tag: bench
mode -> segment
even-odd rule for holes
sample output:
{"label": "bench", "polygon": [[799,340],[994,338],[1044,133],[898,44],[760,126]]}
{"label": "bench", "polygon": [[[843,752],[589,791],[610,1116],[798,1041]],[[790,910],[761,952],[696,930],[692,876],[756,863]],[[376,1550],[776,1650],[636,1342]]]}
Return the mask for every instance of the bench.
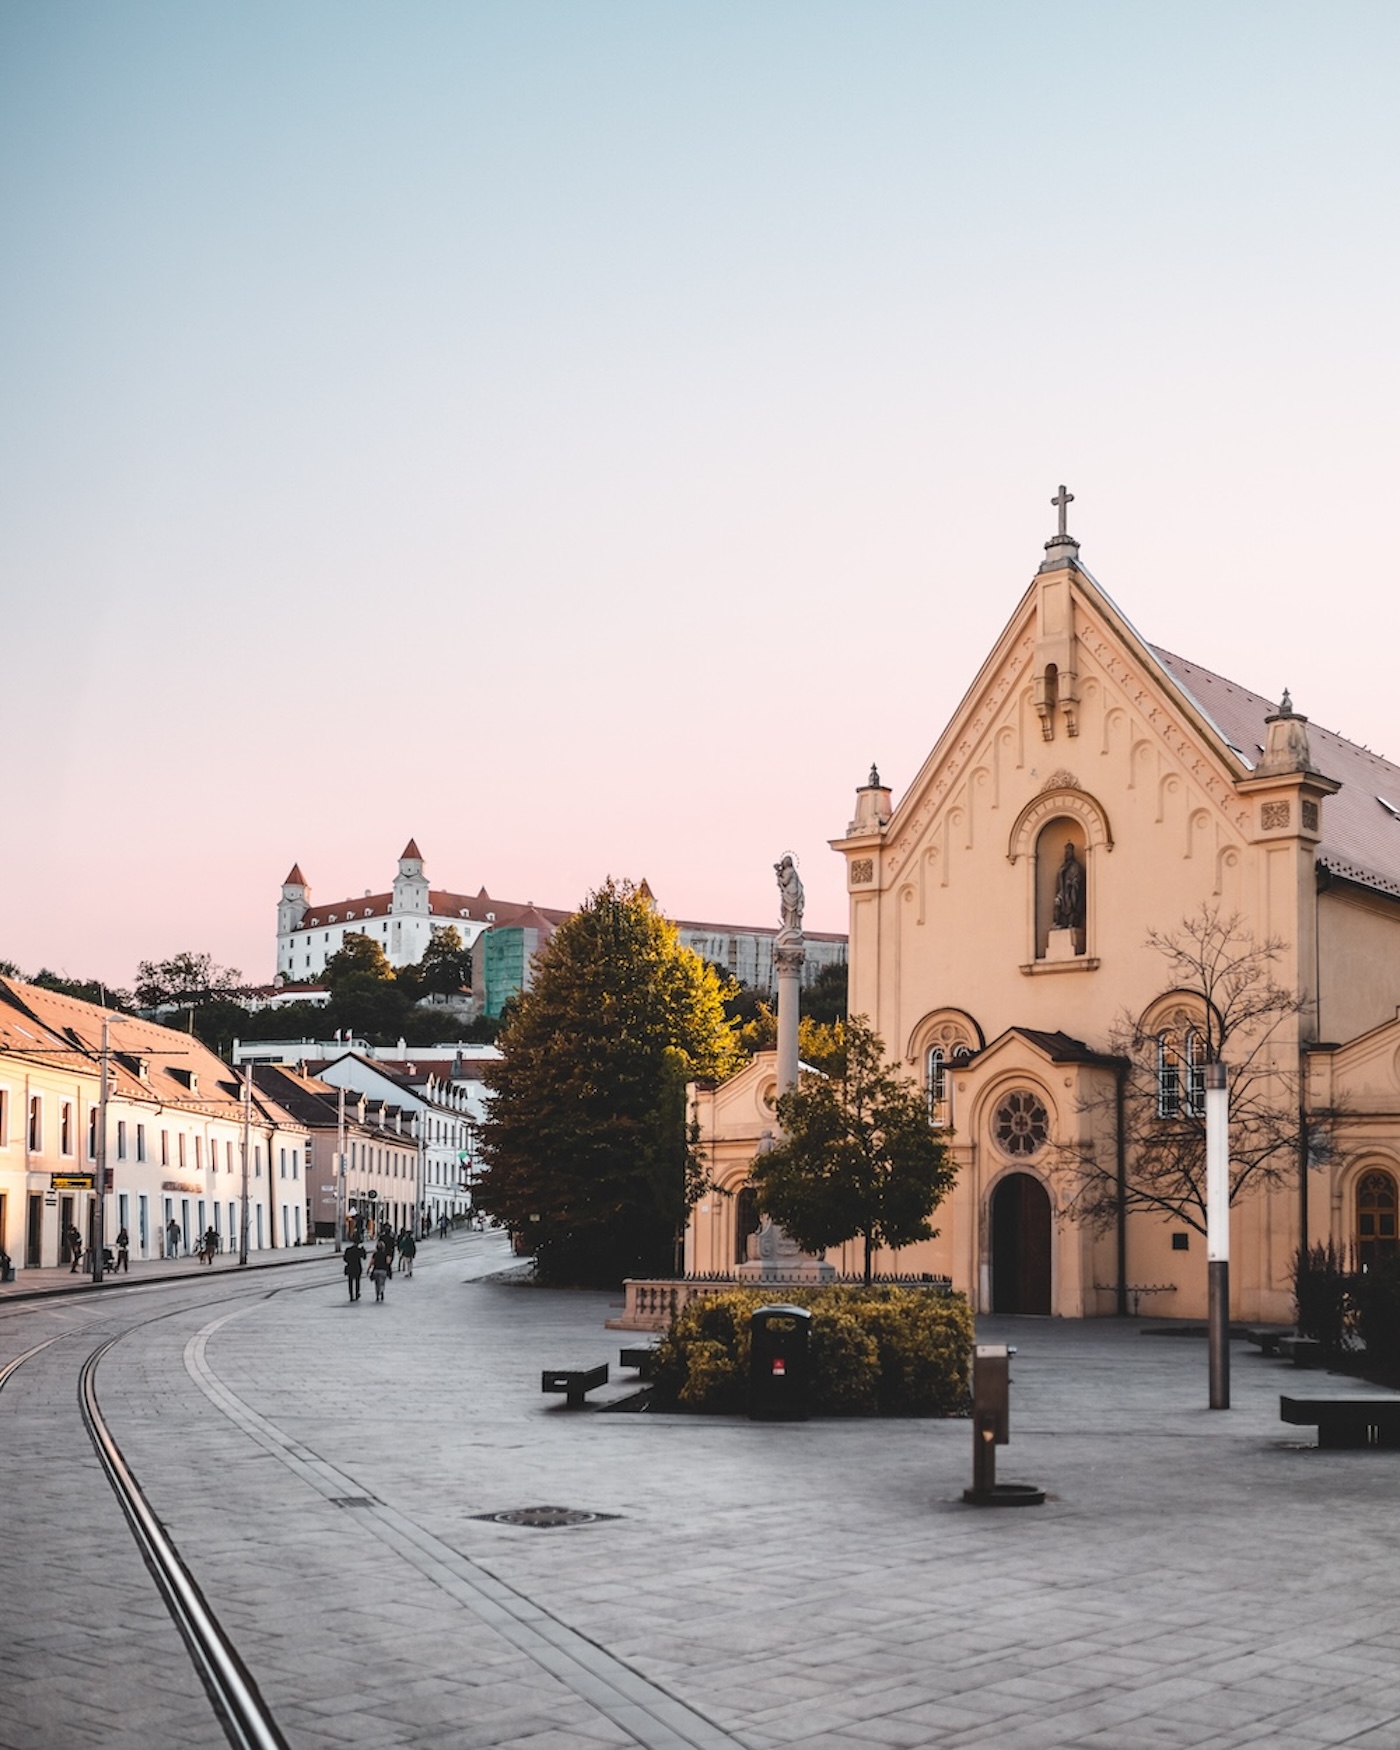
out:
{"label": "bench", "polygon": [[1337,1450],[1369,1447],[1400,1448],[1400,1397],[1339,1399],[1298,1399],[1283,1395],[1280,1400],[1281,1420],[1294,1425],[1318,1426],[1318,1449]]}
{"label": "bench", "polygon": [[637,1372],[644,1378],[651,1378],[658,1345],[652,1344],[644,1344],[620,1349],[620,1364]]}
{"label": "bench", "polygon": [[1282,1339],[1293,1337],[1293,1332],[1286,1328],[1249,1328],[1244,1333],[1248,1341],[1259,1348],[1263,1357],[1276,1358],[1279,1354],[1279,1346]]}
{"label": "bench", "polygon": [[585,1393],[609,1382],[609,1365],[604,1363],[590,1369],[572,1370],[543,1370],[541,1389],[543,1393],[562,1393],[566,1395],[567,1408],[577,1409],[584,1407]]}
{"label": "bench", "polygon": [[1291,1361],[1294,1366],[1302,1368],[1321,1367],[1326,1358],[1323,1346],[1317,1339],[1291,1335],[1280,1338],[1277,1351],[1282,1357]]}

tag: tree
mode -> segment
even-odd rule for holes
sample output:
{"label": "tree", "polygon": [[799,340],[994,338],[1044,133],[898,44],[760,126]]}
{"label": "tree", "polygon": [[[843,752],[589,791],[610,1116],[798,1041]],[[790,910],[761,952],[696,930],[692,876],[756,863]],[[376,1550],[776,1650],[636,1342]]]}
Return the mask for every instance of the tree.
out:
{"label": "tree", "polygon": [[865,1018],[857,1016],[845,1023],[845,1064],[840,1076],[805,1075],[777,1101],[777,1114],[784,1133],[781,1143],[756,1159],[750,1173],[760,1207],[805,1250],[818,1252],[858,1237],[863,1241],[865,1282],[871,1282],[873,1253],[878,1246],[898,1249],[936,1236],[928,1218],[952,1186],[956,1169],[942,1140],[930,1125],[927,1102],[920,1091],[892,1073],[885,1063],[884,1046]]}
{"label": "tree", "polygon": [[[845,1022],[840,1020],[831,1023],[819,1022],[802,1013],[798,1025],[798,1052],[801,1063],[829,1075],[839,1076],[843,1072],[845,1048]],[[738,1035],[741,1050],[750,1057],[760,1051],[777,1049],[777,1015],[767,1003],[759,1003],[755,1015],[740,1027]]]}
{"label": "tree", "polygon": [[327,960],[321,976],[322,983],[335,993],[351,978],[360,974],[381,982],[392,982],[395,978],[395,972],[379,943],[364,933],[346,931],[341,948]]}
{"label": "tree", "polygon": [[848,1011],[848,967],[845,960],[823,966],[809,985],[804,987],[801,994],[801,1015],[817,1024],[831,1026],[845,1021]]}
{"label": "tree", "polygon": [[132,993],[124,989],[105,985],[98,980],[76,980],[56,973],[47,968],[41,968],[29,981],[38,987],[106,1008],[126,1010],[134,1006]]}
{"label": "tree", "polygon": [[142,961],[137,966],[136,1000],[139,1007],[151,1009],[170,1004],[197,1005],[230,997],[238,988],[243,975],[237,969],[216,966],[210,954],[184,951],[162,962]]}
{"label": "tree", "polygon": [[685,1083],[726,1074],[739,1062],[732,1029],[723,1012],[724,987],[713,969],[680,943],[676,930],[631,883],[608,880],[557,930],[535,964],[533,985],[509,1006],[498,1041],[505,1057],[488,1071],[494,1096],[482,1139],[487,1171],[477,1199],[485,1210],[529,1242],[543,1280],[616,1284],[624,1275],[671,1273],[675,1240],[703,1183],[697,1150],[685,1122]]}
{"label": "tree", "polygon": [[405,978],[420,995],[453,995],[465,988],[470,988],[472,975],[472,956],[455,925],[432,927],[430,940],[416,966],[405,969]]}
{"label": "tree", "polygon": [[1173,932],[1150,931],[1146,942],[1165,960],[1165,986],[1140,1017],[1120,1017],[1111,1034],[1110,1051],[1121,1060],[1120,1088],[1084,1102],[1082,1111],[1099,1113],[1103,1129],[1116,1123],[1120,1105],[1125,1173],[1093,1147],[1068,1156],[1070,1200],[1078,1216],[1103,1229],[1133,1211],[1148,1211],[1206,1232],[1205,1064],[1221,1059],[1227,1064],[1230,1203],[1293,1179],[1304,1145],[1312,1152],[1324,1139],[1305,1139],[1301,1128],[1298,1059],[1289,1023],[1303,1008],[1303,999],[1278,983],[1274,969],[1283,949],[1277,940],[1256,941],[1237,915],[1224,917],[1208,903]]}

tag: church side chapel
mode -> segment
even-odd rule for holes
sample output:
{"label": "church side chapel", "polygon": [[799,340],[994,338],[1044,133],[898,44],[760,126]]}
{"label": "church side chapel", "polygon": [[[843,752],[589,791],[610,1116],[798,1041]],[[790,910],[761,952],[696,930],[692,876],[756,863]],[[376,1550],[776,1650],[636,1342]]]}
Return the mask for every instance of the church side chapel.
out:
{"label": "church side chapel", "polygon": [[[1195,663],[1148,644],[1084,567],[1065,519],[1072,496],[1059,490],[1059,531],[994,649],[898,806],[873,768],[835,850],[846,858],[850,907],[850,1012],[870,1017],[892,1060],[919,1083],[959,1165],[955,1189],[936,1213],[937,1239],[877,1259],[880,1272],[948,1276],[979,1311],[1089,1316],[1126,1312],[1196,1318],[1207,1313],[1205,1237],[1189,1199],[1162,1195],[1161,1138],[1202,1126],[1206,1061],[1223,1057],[1240,1117],[1231,1173],[1245,1181],[1231,1209],[1232,1316],[1289,1321],[1298,1244],[1332,1241],[1365,1264],[1395,1250],[1400,1165],[1400,768],[1309,722],[1284,694],[1277,705]],[[699,1274],[733,1269],[754,1216],[746,1169],[774,1117],[775,1065],[759,1059],[695,1108],[716,1182],[731,1195],[705,1197],[691,1221],[686,1267]],[[859,1270],[855,1246],[827,1256],[844,1275]]]}

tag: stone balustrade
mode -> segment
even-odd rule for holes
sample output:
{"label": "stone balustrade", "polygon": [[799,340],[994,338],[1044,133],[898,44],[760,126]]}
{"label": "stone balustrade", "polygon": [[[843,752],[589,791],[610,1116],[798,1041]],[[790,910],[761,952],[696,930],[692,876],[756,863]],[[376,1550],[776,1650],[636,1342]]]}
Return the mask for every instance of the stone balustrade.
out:
{"label": "stone balustrade", "polygon": [[[625,1300],[622,1315],[607,1321],[608,1328],[623,1330],[662,1331],[668,1329],[674,1315],[692,1300],[706,1295],[723,1294],[738,1288],[760,1287],[779,1299],[784,1286],[809,1290],[815,1286],[811,1277],[794,1274],[790,1279],[777,1275],[766,1276],[761,1282],[745,1281],[732,1277],[693,1277],[670,1279],[627,1279],[624,1284]],[[893,1286],[943,1293],[951,1291],[951,1280],[945,1277],[878,1275],[872,1286]],[[858,1287],[864,1285],[861,1277],[839,1277],[835,1286]]]}

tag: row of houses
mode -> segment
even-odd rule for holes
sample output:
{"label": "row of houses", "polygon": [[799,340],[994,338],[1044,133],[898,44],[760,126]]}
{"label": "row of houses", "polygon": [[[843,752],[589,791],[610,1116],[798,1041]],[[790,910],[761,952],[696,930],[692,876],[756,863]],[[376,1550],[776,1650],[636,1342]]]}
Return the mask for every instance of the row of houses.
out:
{"label": "row of houses", "polygon": [[190,1252],[211,1227],[224,1249],[270,1250],[330,1240],[351,1215],[414,1228],[467,1213],[476,1135],[484,1097],[479,1061],[464,1073],[460,1060],[374,1061],[349,1049],[324,1061],[230,1067],[192,1035],[13,979],[0,979],[0,1250],[18,1270],[72,1263],[76,1229],[84,1250],[94,1241],[99,1182],[105,1182],[102,1228],[108,1242],[125,1227],[133,1261]]}

